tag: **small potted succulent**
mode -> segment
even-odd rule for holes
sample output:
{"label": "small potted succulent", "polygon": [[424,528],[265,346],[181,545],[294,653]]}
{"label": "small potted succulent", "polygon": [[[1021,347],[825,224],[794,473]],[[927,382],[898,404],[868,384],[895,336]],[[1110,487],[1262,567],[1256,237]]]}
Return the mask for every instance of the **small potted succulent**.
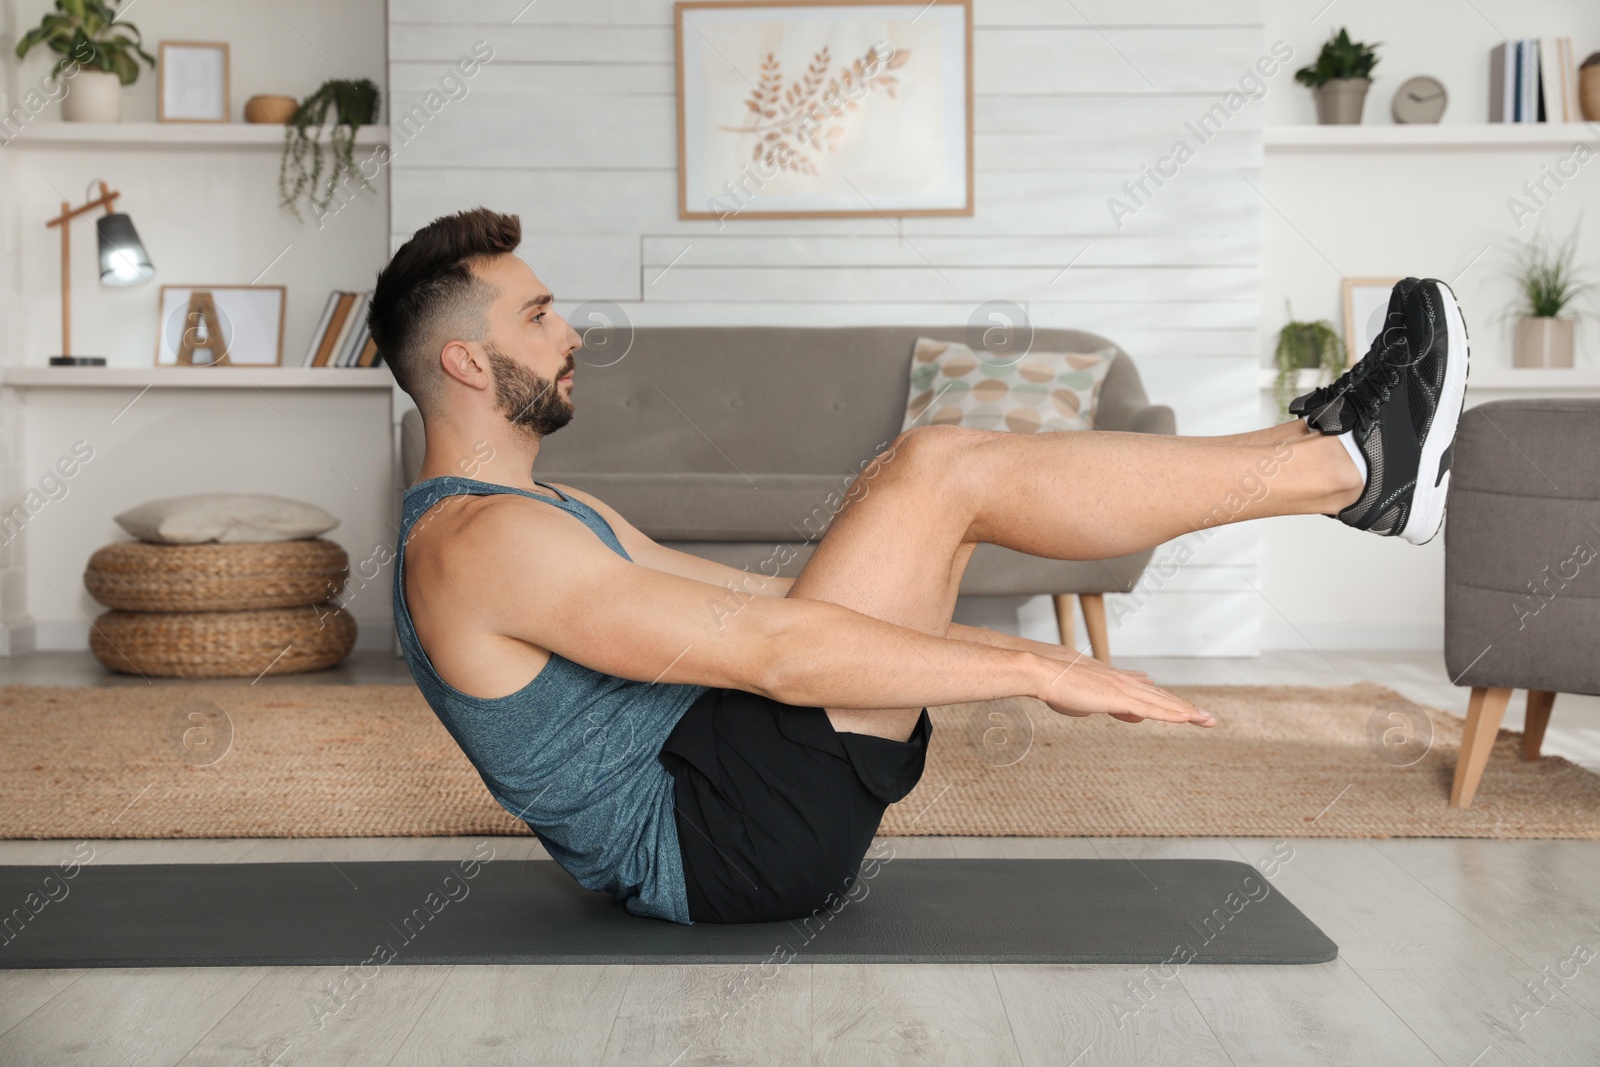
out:
{"label": "small potted succulent", "polygon": [[1381,43],[1368,44],[1351,41],[1346,28],[1342,28],[1323,45],[1315,63],[1296,72],[1295,80],[1313,89],[1319,124],[1360,124],[1365,99],[1371,84],[1371,72],[1378,62],[1375,50]]}
{"label": "small potted succulent", "polygon": [[1519,288],[1519,298],[1510,311],[1516,319],[1513,343],[1513,366],[1520,368],[1570,367],[1574,365],[1576,319],[1584,313],[1576,309],[1577,302],[1595,290],[1595,286],[1575,267],[1577,233],[1576,229],[1561,245],[1552,248],[1539,236],[1524,245],[1510,274]]}
{"label": "small potted succulent", "polygon": [[136,26],[117,19],[116,0],[55,0],[55,13],[46,13],[38,26],[21,36],[14,52],[23,59],[34,46],[43,44],[61,57],[52,68],[51,77],[70,82],[63,104],[64,121],[120,122],[122,106],[121,88],[138,80],[138,59],[154,68],[156,59],[142,49],[142,38]]}
{"label": "small potted succulent", "polygon": [[1303,369],[1321,370],[1328,383],[1334,380],[1347,369],[1345,348],[1331,323],[1324,320],[1301,322],[1293,320],[1292,309],[1286,304],[1289,320],[1280,331],[1275,352],[1276,374],[1274,393],[1281,418],[1287,419],[1289,403],[1296,393],[1298,372]]}

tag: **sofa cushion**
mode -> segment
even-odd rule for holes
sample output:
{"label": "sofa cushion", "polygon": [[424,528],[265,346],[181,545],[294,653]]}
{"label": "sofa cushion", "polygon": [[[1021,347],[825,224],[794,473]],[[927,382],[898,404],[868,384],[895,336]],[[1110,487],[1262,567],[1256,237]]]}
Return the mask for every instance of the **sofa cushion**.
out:
{"label": "sofa cushion", "polygon": [[1026,433],[1093,429],[1096,399],[1116,354],[1114,347],[1091,353],[1029,351],[1021,355],[987,353],[957,342],[917,338],[910,369],[910,388],[902,429],[929,424],[959,425],[980,429]]}
{"label": "sofa cushion", "polygon": [[814,474],[710,473],[564,473],[540,471],[535,476],[541,481],[567,485],[595,495],[647,535],[656,540],[732,542],[800,542],[820,536],[841,507],[851,480],[847,476]]}

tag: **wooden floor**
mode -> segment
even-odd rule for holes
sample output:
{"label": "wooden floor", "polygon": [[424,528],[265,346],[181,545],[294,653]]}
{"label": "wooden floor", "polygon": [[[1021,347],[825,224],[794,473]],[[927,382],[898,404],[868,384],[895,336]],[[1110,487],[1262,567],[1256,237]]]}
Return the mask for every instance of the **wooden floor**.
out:
{"label": "wooden floor", "polygon": [[[696,1064],[1151,1064],[1553,1065],[1600,1064],[1600,842],[1397,840],[893,838],[896,856],[1215,857],[1256,861],[1287,854],[1271,881],[1341,945],[1337,962],[1307,967],[1186,967],[1171,971],[1115,966],[836,966],[795,962],[768,972],[724,966],[512,967],[384,967],[366,975],[323,968],[0,971],[0,1064],[639,1064],[680,1067]],[[1464,696],[1449,686],[1436,654],[1276,653],[1248,661],[1129,661],[1169,684],[1337,684],[1343,679],[1379,681],[1414,699],[1461,711]],[[319,862],[466,857],[477,841],[466,839],[95,841],[95,863],[283,861]],[[1558,702],[1545,748],[1600,768],[1600,701]],[[116,683],[72,653],[0,660],[0,684]],[[316,679],[264,679],[262,685],[406,681],[403,669],[373,654]],[[0,842],[0,864],[47,864],[66,858],[76,842]],[[534,841],[494,839],[501,857],[509,846],[542,857]],[[195,923],[224,903],[196,900]],[[984,906],[1006,907],[1004,884]]]}

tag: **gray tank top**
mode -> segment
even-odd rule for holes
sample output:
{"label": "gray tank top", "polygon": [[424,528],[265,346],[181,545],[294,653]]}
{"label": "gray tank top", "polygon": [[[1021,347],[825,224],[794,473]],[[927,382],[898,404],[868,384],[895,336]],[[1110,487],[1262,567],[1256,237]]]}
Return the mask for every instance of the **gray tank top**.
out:
{"label": "gray tank top", "polygon": [[524,490],[456,476],[442,476],[421,482],[405,490],[394,577],[394,614],[401,646],[414,680],[432,709],[476,768],[494,799],[532,829],[554,860],[586,888],[610,893],[633,914],[690,923],[674,810],[673,779],[659,757],[662,746],[689,706],[706,690],[706,686],[637,682],[602,674],[556,654],[524,688],[502,698],[479,698],[454,689],[438,675],[418,640],[404,597],[404,554],[407,537],[416,519],[444,497],[517,493],[557,507],[585,523],[612,550],[629,559],[608,522],[592,508],[540,482],[557,500]]}

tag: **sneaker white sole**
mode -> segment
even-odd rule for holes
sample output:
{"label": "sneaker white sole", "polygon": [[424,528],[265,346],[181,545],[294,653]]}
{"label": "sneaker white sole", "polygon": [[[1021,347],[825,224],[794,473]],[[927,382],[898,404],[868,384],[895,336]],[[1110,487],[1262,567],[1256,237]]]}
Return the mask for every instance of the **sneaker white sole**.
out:
{"label": "sneaker white sole", "polygon": [[1431,540],[1442,526],[1450,482],[1450,471],[1439,474],[1439,467],[1445,452],[1453,441],[1463,407],[1470,360],[1470,352],[1466,329],[1459,307],[1448,285],[1435,281],[1427,283],[1435,286],[1443,309],[1447,327],[1447,358],[1446,375],[1436,409],[1434,420],[1424,441],[1408,520],[1400,535],[1410,543],[1421,545]]}

